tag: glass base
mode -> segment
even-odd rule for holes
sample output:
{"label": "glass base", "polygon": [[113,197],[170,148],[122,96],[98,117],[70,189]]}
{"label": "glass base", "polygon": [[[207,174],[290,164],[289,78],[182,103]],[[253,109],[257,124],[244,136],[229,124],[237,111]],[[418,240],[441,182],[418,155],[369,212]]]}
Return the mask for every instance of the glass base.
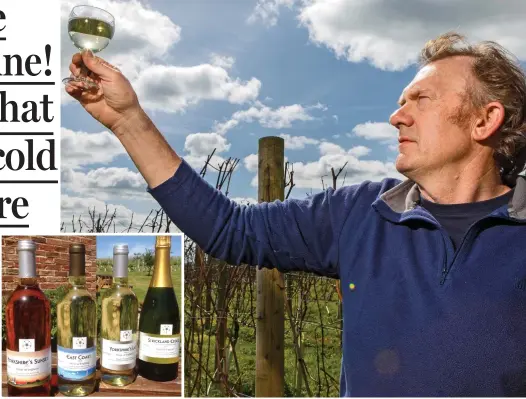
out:
{"label": "glass base", "polygon": [[92,385],[59,385],[59,392],[64,395],[67,396],[72,396],[76,397],[87,396],[94,392],[96,386]]}
{"label": "glass base", "polygon": [[63,79],[62,82],[65,85],[70,85],[75,88],[85,90],[92,90],[97,89],[99,88],[98,84],[89,79],[88,79],[84,77],[75,77],[71,76]]}
{"label": "glass base", "polygon": [[101,377],[102,382],[109,385],[116,386],[120,387],[128,385],[134,382],[135,380],[136,375],[118,375],[106,374],[102,374]]}

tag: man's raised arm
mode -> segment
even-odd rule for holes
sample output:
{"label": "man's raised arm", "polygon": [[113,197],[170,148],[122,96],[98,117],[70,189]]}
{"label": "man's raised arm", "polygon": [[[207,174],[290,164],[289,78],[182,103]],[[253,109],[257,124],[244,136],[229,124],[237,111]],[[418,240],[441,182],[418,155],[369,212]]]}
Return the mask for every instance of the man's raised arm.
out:
{"label": "man's raised arm", "polygon": [[235,264],[244,263],[269,267],[276,267],[283,271],[302,270],[335,277],[339,274],[338,258],[340,233],[360,188],[354,187],[335,191],[329,190],[304,200],[293,200],[244,206],[235,203],[210,185],[176,154],[140,106],[136,95],[130,83],[119,71],[99,58],[87,53],[74,55],[70,69],[74,75],[80,74],[81,60],[85,63],[100,87],[97,92],[86,92],[77,87],[68,86],[66,90],[96,119],[114,132],[147,182],[151,193],[174,223],[206,252],[213,256]]}

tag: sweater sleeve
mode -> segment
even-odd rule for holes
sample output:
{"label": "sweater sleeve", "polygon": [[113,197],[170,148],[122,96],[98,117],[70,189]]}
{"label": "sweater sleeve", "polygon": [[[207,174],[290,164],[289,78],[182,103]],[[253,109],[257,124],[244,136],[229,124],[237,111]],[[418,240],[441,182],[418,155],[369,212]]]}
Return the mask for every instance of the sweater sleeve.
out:
{"label": "sweater sleeve", "polygon": [[339,274],[339,240],[342,227],[356,196],[357,187],[347,187],[337,190],[330,189],[303,200],[290,200],[252,205],[241,205],[234,202],[210,185],[183,160],[182,164],[171,178],[155,188],[148,190],[180,230],[199,245],[204,251],[214,257],[235,265],[242,263],[270,268],[277,268],[281,271],[308,271],[321,275],[338,278]]}

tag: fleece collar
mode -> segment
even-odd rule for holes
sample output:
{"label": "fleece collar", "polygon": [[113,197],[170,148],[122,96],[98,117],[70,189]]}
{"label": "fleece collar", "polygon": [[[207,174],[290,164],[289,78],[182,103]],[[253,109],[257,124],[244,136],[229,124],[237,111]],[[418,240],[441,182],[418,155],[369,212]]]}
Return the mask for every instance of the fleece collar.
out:
{"label": "fleece collar", "polygon": [[[417,185],[414,181],[408,179],[404,181],[382,194],[380,198],[391,210],[399,214],[409,211],[414,209],[419,202],[420,198],[420,191]],[[526,222],[526,177],[518,175],[513,196],[509,202],[507,211],[510,217]]]}

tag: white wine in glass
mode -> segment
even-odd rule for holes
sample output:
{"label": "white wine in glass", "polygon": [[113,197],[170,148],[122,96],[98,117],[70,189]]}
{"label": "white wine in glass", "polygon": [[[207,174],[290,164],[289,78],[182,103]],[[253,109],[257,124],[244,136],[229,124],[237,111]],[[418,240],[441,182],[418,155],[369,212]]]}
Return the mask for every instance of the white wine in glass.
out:
{"label": "white wine in glass", "polygon": [[[70,14],[68,24],[68,32],[71,40],[76,47],[80,50],[88,49],[95,53],[99,52],[106,48],[113,37],[115,29],[115,20],[112,14],[102,9],[96,7],[84,5],[80,5],[73,8]],[[78,77],[71,76],[63,80],[64,85],[73,82],[81,82],[89,89],[98,87],[96,83],[82,76]],[[84,65],[82,68],[83,75],[87,75],[87,70]]]}

